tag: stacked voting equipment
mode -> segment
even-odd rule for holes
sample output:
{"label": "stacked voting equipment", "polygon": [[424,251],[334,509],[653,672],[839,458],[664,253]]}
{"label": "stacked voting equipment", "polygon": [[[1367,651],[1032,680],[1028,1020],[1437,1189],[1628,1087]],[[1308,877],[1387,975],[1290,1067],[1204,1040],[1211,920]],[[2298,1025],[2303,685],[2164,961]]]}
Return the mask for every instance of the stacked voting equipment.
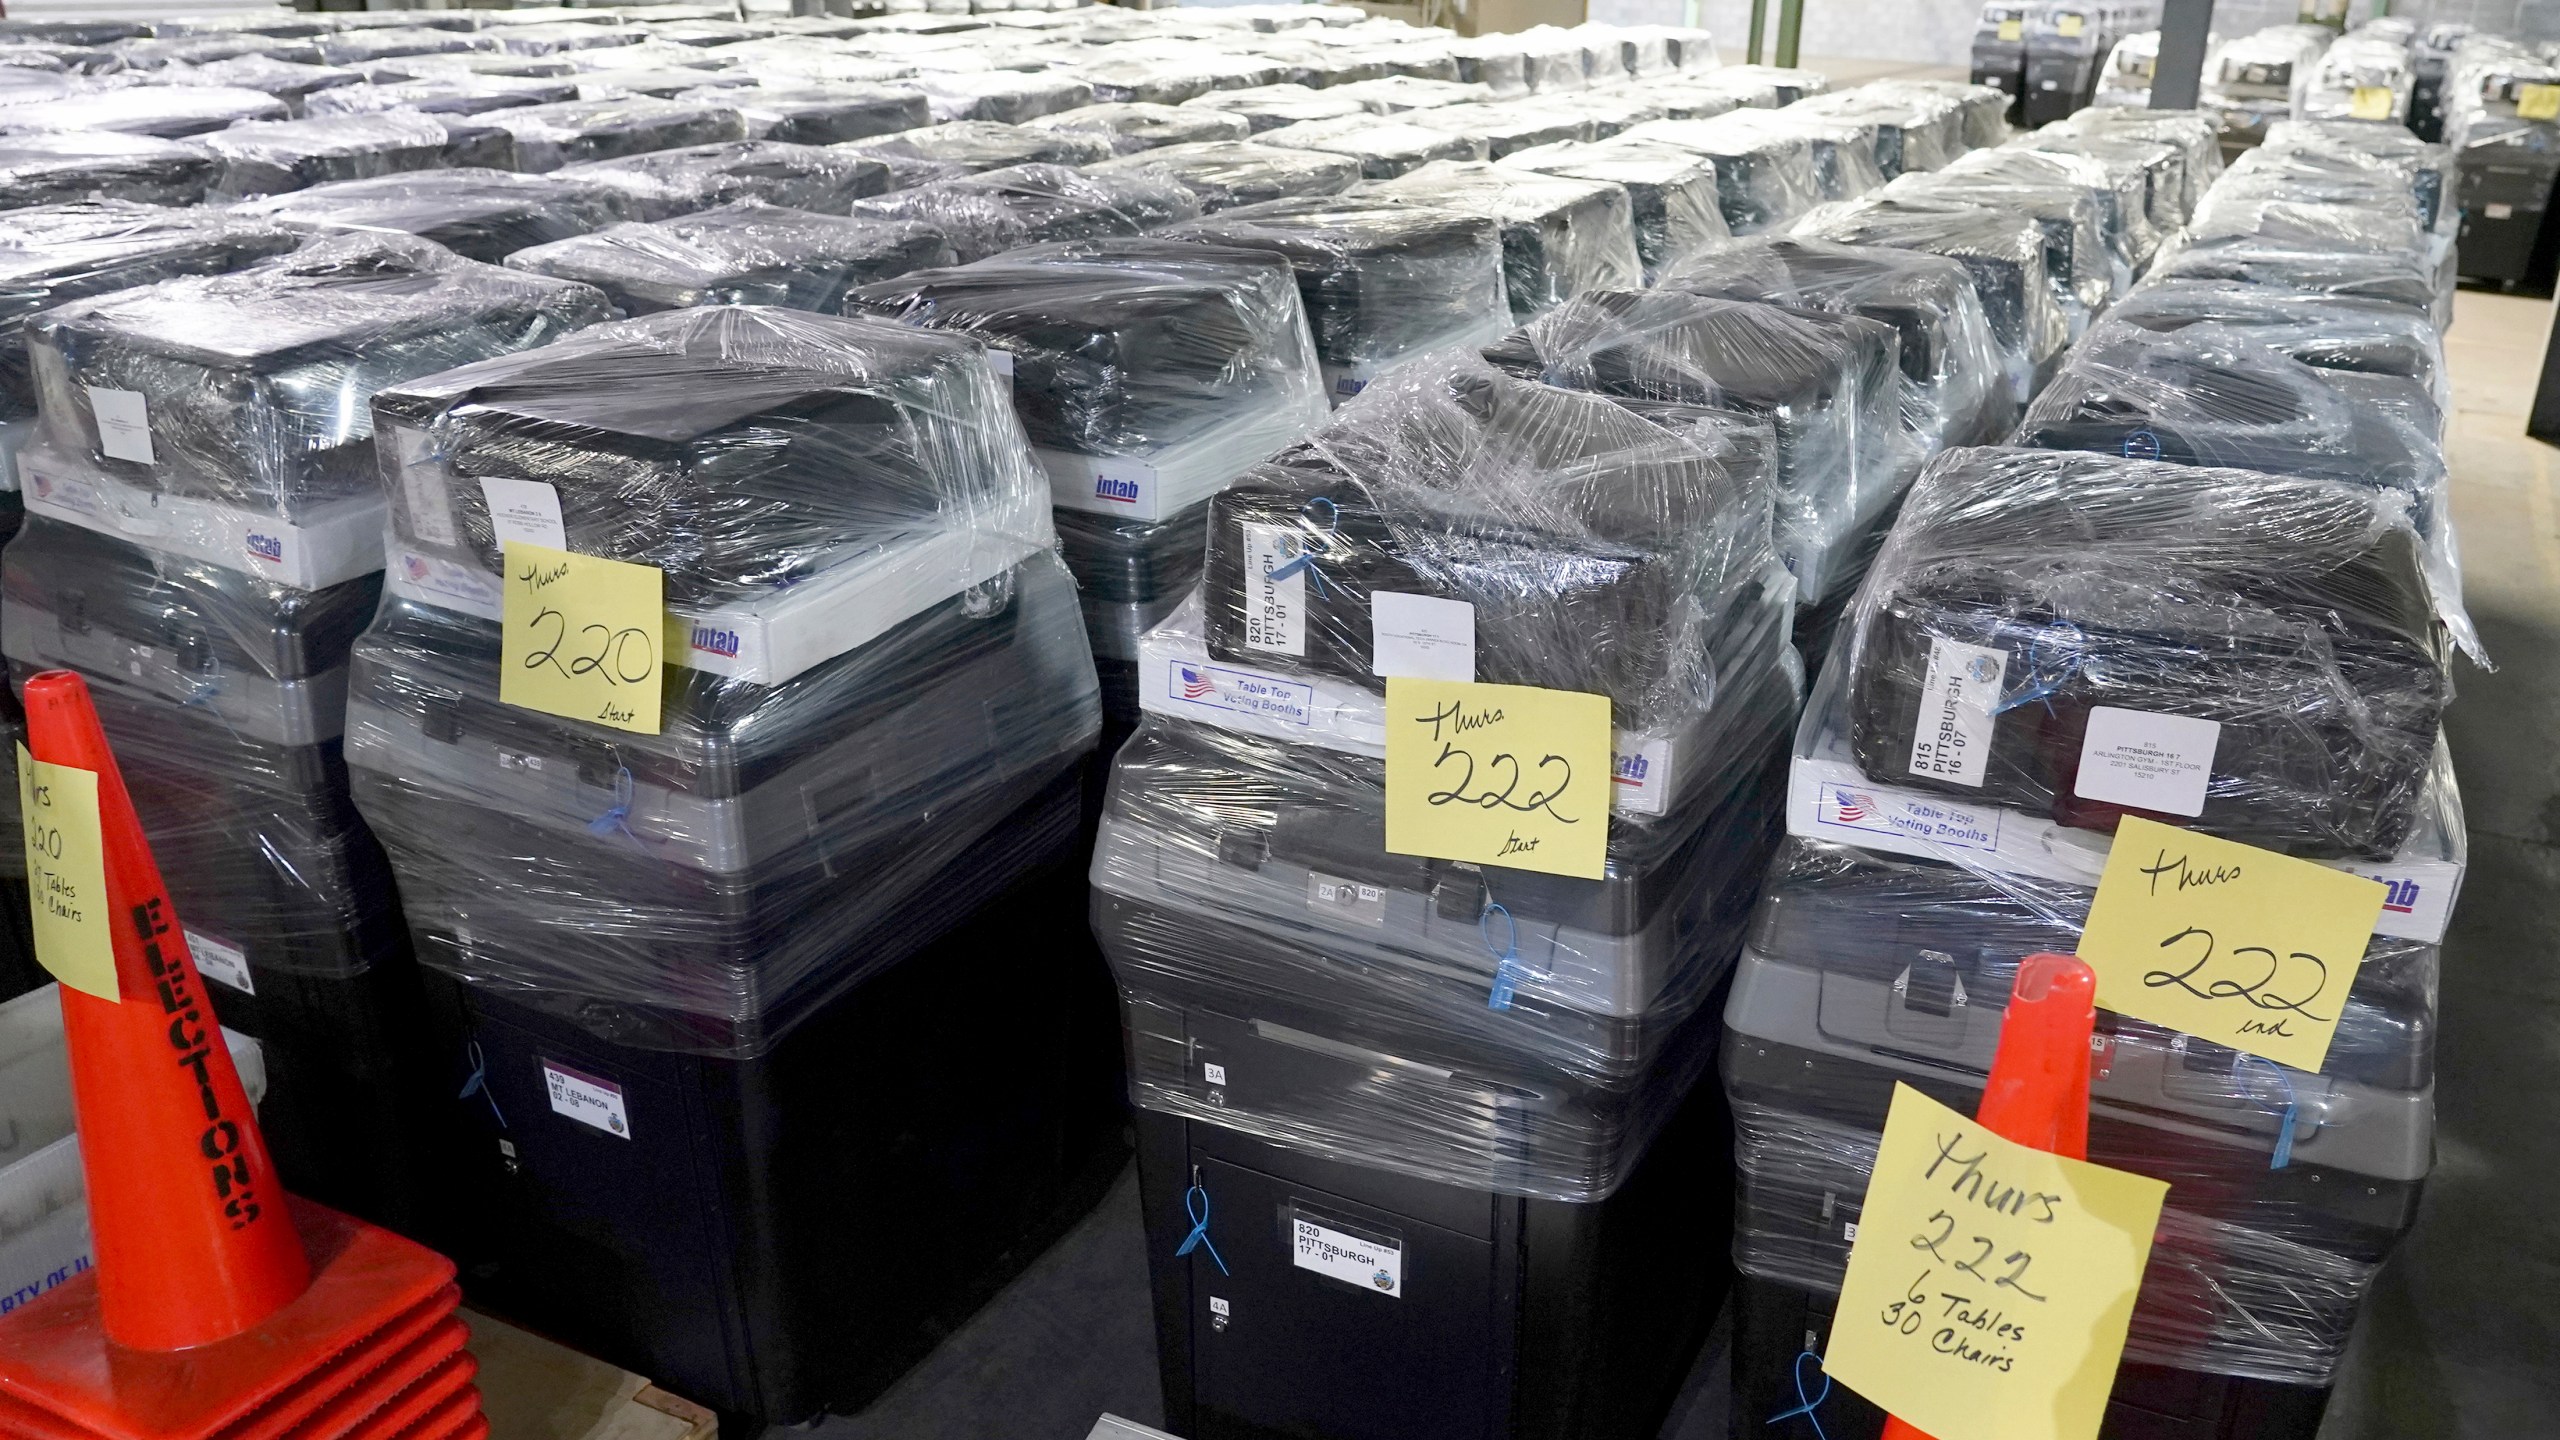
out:
{"label": "stacked voting equipment", "polygon": [[17,212],[52,224],[54,271],[72,293],[112,282],[104,265],[76,275],[67,263],[85,246],[102,260],[120,246],[136,277],[180,276],[46,308],[27,328],[38,432],[18,457],[31,518],[0,563],[0,642],[16,679],[59,667],[85,675],[224,1021],[264,1043],[275,1088],[264,1118],[283,1176],[300,1192],[408,1227],[420,1223],[441,1162],[419,1108],[434,1099],[416,1020],[418,983],[388,864],[351,801],[342,747],[350,649],[380,594],[382,503],[363,398],[382,386],[457,363],[535,346],[610,314],[593,289],[470,262],[405,236],[344,236],[260,260],[285,233],[256,221],[158,217],[106,205]]}
{"label": "stacked voting equipment", "polygon": [[[2327,863],[2385,883],[2383,918],[2340,1006],[2337,1039],[2315,1074],[2127,1018],[2106,1017],[2093,1063],[2088,1158],[2171,1182],[2108,1422],[2129,1435],[2309,1435],[2373,1270],[2410,1225],[2430,1162],[2436,950],[2465,862],[2461,812],[2439,733],[2453,629],[2404,495],[2365,484],[2063,452],[1959,449],[1938,459],[1915,488],[1798,731],[1786,844],[1763,899],[1728,1009],[1723,1061],[1744,1180],[1735,1256],[1746,1276],[1735,1341],[1739,1403],[1785,1410],[1799,1351],[1819,1351],[1893,1085],[1907,1082],[1964,1111],[1978,1103],[2014,967],[2024,955],[2074,945],[2119,816],[2138,813]],[[1817,1418],[1830,1435],[1874,1433],[1875,1412],[1848,1397]],[[1799,1415],[1781,1433],[1815,1434]]]}
{"label": "stacked voting equipment", "polygon": [[[1579,393],[1448,350],[1377,379],[1319,430],[1211,499],[1201,594],[1142,641],[1143,725],[1118,754],[1093,859],[1093,922],[1121,988],[1168,1407],[1182,1428],[1382,1437],[1518,1417],[1529,1435],[1650,1435],[1723,1286],[1714,1216],[1731,1188],[1710,1066],[1718,1000],[1775,822],[1774,768],[1802,675],[1787,640],[1792,589],[1771,541],[1770,422],[1697,405]],[[1587,692],[1608,698],[1616,734],[1605,874],[1592,880],[1387,851],[1383,692],[1393,676],[1426,674]],[[1288,1380],[1310,1363],[1363,1383],[1311,1388]]]}
{"label": "stacked voting equipment", "polygon": [[1108,712],[1124,728],[1138,722],[1138,637],[1166,617],[1199,577],[1209,499],[1242,474],[1321,424],[1329,412],[1296,276],[1287,260],[1269,251],[1142,236],[1033,246],[964,267],[926,270],[859,288],[848,299],[853,309],[977,337],[1008,373],[1012,399],[1050,489],[1065,557],[1081,588]]}
{"label": "stacked voting equipment", "polygon": [[[349,667],[346,748],[357,802],[387,848],[461,1087],[457,1176],[479,1229],[459,1242],[486,1304],[728,1412],[783,1421],[864,1405],[1080,1212],[1122,1163],[1107,986],[1078,926],[1080,774],[1101,719],[1075,583],[1054,555],[1049,486],[986,347],[965,335],[759,306],[711,306],[644,316],[382,390],[373,411],[393,546],[386,597]],[[501,575],[525,545],[648,567],[659,579],[667,621],[658,727],[647,733],[508,702]],[[928,1058],[964,1051],[1003,1059],[957,1080]],[[891,1257],[863,1236],[931,1232],[936,1243]]]}

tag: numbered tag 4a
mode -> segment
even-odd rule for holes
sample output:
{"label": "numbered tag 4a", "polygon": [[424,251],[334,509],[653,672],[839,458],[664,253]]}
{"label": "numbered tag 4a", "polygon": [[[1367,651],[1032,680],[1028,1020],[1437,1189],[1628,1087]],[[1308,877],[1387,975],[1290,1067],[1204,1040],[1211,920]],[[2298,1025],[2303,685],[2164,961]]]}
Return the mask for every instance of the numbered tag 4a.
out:
{"label": "numbered tag 4a", "polygon": [[664,643],[667,629],[662,573],[656,568],[522,543],[504,546],[500,698],[504,703],[645,735],[660,733]]}

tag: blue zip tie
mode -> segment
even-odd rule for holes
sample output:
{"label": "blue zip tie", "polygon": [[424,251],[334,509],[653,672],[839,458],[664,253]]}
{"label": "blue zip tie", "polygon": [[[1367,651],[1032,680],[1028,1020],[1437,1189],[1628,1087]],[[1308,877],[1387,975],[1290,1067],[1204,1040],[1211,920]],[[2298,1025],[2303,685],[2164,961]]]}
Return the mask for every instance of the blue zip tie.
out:
{"label": "blue zip tie", "polygon": [[1176,1252],[1176,1258],[1187,1256],[1196,1248],[1205,1250],[1224,1276],[1231,1274],[1208,1234],[1210,1211],[1209,1196],[1200,1180],[1199,1166],[1193,1166],[1193,1181],[1186,1193],[1184,1202],[1186,1213],[1193,1222],[1193,1227]]}
{"label": "blue zip tie", "polygon": [[[1504,906],[1498,903],[1489,903],[1479,914],[1480,937],[1497,962],[1488,1000],[1488,1009],[1501,1012],[1510,1008],[1519,978],[1520,963],[1516,948],[1517,940],[1516,922]],[[1506,924],[1508,938],[1498,946],[1492,939],[1488,921],[1496,914],[1501,915]]]}
{"label": "blue zip tie", "polygon": [[479,1041],[468,1042],[467,1053],[474,1069],[456,1099],[465,1100],[476,1094],[483,1097],[502,1129],[509,1128],[492,1090],[487,1084],[485,1059]]}
{"label": "blue zip tie", "polygon": [[2294,1130],[2299,1108],[2298,1092],[2282,1066],[2261,1056],[2249,1056],[2245,1058],[2268,1066],[2274,1073],[2285,1094],[2286,1102],[2280,1123],[2280,1129],[2271,1158],[2270,1170],[2281,1170],[2289,1166],[2294,1142]]}
{"label": "blue zip tie", "polygon": [[618,766],[614,786],[614,803],[603,813],[587,824],[588,833],[601,838],[609,837],[617,832],[628,838],[636,845],[642,842],[626,823],[635,797],[635,784],[627,767]]}
{"label": "blue zip tie", "polygon": [[[2028,676],[2020,692],[1997,703],[1992,712],[1995,716],[2031,704],[2045,701],[2059,692],[2061,685],[2082,669],[2078,651],[2085,638],[2076,625],[2063,621],[2043,626],[2029,645],[2026,657]],[[2058,634],[2068,634],[2074,643],[2073,653],[2065,660],[2058,672],[2047,675],[2048,666],[2041,663],[2048,638]]]}
{"label": "blue zip tie", "polygon": [[1765,1424],[1774,1425],[1798,1416],[1806,1418],[1813,1428],[1817,1440],[1829,1440],[1816,1411],[1827,1399],[1833,1383],[1826,1372],[1822,1372],[1821,1392],[1808,1399],[1802,1372],[1802,1364],[1809,1359],[1819,1365],[1820,1358],[1808,1349],[1798,1355],[1791,1370],[1799,1404],[1770,1418]]}

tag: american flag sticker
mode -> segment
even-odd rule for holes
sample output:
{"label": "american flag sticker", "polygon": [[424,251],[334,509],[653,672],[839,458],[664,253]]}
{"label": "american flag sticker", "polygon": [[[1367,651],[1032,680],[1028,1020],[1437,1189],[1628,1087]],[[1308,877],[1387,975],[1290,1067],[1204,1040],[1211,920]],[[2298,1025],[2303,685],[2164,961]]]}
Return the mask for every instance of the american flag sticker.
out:
{"label": "american flag sticker", "polygon": [[1178,666],[1177,673],[1180,697],[1186,700],[1198,701],[1214,693],[1214,684],[1197,669],[1187,666]]}

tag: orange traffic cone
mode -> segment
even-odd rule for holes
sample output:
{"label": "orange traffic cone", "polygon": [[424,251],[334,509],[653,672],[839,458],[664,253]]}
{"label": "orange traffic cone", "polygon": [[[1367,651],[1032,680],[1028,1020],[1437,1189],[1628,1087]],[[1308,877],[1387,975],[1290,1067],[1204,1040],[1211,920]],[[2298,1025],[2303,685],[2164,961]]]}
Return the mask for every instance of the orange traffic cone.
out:
{"label": "orange traffic cone", "polygon": [[[2077,957],[2039,952],[2021,961],[2004,1018],[1994,1061],[1976,1117],[1979,1123],[2010,1141],[2073,1159],[2086,1159],[2091,1040],[2094,1026],[2094,972]],[[1881,1440],[1931,1440],[1924,1431],[1888,1415]]]}
{"label": "orange traffic cone", "polygon": [[27,744],[36,759],[95,772],[119,1001],[63,987],[61,994],[97,1264],[0,1321],[0,1434],[37,1440],[478,1440],[486,1435],[450,1261],[389,1232],[284,1194],[82,678],[56,670],[26,682]]}

